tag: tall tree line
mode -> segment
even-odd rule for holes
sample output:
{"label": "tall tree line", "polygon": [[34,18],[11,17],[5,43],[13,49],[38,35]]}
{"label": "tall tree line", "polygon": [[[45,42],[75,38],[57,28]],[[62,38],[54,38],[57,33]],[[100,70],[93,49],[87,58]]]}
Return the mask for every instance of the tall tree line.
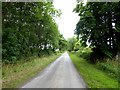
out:
{"label": "tall tree line", "polygon": [[60,16],[60,11],[56,10],[53,5],[52,2],[12,2],[3,2],[2,5],[2,45],[2,55],[3,61],[5,60],[14,61],[18,60],[22,58],[29,57],[35,55],[40,56],[43,54],[48,54],[55,51],[55,49],[59,48],[59,33],[57,24],[55,22],[54,18]]}
{"label": "tall tree line", "polygon": [[87,42],[87,40],[90,44],[90,48],[91,46],[93,51],[94,56],[93,54],[92,58],[104,59],[102,58],[107,57],[111,58],[117,55],[117,52],[120,51],[120,2],[89,2],[85,5],[82,3],[78,3],[73,11],[79,14],[80,18],[79,22],[77,23],[75,32],[78,36],[80,38],[84,41]]}

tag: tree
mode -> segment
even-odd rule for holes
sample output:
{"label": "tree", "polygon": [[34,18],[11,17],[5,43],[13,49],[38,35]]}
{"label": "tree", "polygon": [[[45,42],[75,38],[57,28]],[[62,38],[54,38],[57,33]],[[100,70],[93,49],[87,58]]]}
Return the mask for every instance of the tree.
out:
{"label": "tree", "polygon": [[[111,58],[115,56],[120,49],[120,40],[118,39],[120,35],[120,28],[119,30],[120,24],[118,24],[120,20],[120,12],[118,11],[120,8],[120,2],[102,2],[104,3],[98,2],[90,2],[83,6],[83,3],[78,3],[75,9],[73,10],[77,13],[79,13],[80,19],[76,26],[76,28],[75,32],[78,36],[80,38],[84,41],[87,42],[87,40],[90,44],[90,48],[91,47],[94,53],[94,57],[93,55],[92,58],[95,57],[95,58],[104,59],[102,58],[107,57]],[[115,26],[112,25],[115,24]]]}
{"label": "tree", "polygon": [[76,43],[78,40],[74,37],[70,38],[68,38],[67,42],[68,40],[68,51],[73,51]]}
{"label": "tree", "polygon": [[66,41],[62,34],[59,34],[59,49],[60,51],[64,51],[67,50],[68,46],[67,39]]}
{"label": "tree", "polygon": [[60,16],[60,12],[54,8],[52,2],[31,2],[33,3],[25,2],[3,2],[2,5],[2,26],[3,30],[2,39],[2,51],[3,61],[6,60],[8,60],[12,62],[18,60],[22,58],[29,58],[30,56],[35,55],[41,56],[42,53],[46,53],[50,54],[48,50],[53,51],[52,49],[56,49],[58,46],[59,41],[58,37],[59,33],[57,24],[55,22],[54,18]]}

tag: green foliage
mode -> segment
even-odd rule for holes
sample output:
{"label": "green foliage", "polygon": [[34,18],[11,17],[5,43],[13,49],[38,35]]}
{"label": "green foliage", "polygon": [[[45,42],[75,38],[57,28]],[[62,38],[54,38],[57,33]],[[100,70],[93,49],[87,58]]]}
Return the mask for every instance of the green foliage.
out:
{"label": "green foliage", "polygon": [[113,61],[110,61],[102,63],[97,63],[96,66],[97,68],[105,72],[109,75],[114,78],[118,78],[118,73],[119,67],[118,69],[118,64],[117,63],[119,62]]}
{"label": "green foliage", "polygon": [[87,47],[82,47],[84,46],[80,47],[78,51],[74,51],[71,53],[78,55],[76,56],[81,57],[89,61],[90,57],[90,56],[92,52],[91,48]]}
{"label": "green foliage", "polygon": [[78,51],[81,46],[79,39],[75,44],[74,49],[74,51]]}
{"label": "green foliage", "polygon": [[33,3],[25,2],[8,2],[10,3],[3,2],[2,5],[2,27],[3,31],[2,38],[2,54],[3,62],[9,60],[7,61],[13,62],[22,58],[27,58],[34,55],[42,56],[45,54],[49,54],[55,51],[59,46],[59,33],[57,24],[55,22],[54,18],[60,16],[60,12],[54,8],[53,4],[50,2],[31,2]]}
{"label": "green foliage", "polygon": [[[72,51],[76,48],[75,45],[78,40],[74,37],[70,38],[66,41],[68,41],[68,51]],[[75,48],[74,49],[74,47],[75,47]]]}
{"label": "green foliage", "polygon": [[59,49],[60,51],[64,51],[67,50],[68,46],[67,40],[64,40],[66,39],[62,36],[64,35],[59,34]]}
{"label": "green foliage", "polygon": [[[111,59],[105,59],[101,62],[99,62],[101,61],[93,62],[97,64],[90,63],[92,62],[88,60],[90,60],[90,56],[92,52],[93,51],[89,48],[83,48],[83,49],[76,52],[72,52],[72,54],[74,54],[78,56],[78,57],[83,59],[87,61],[84,62],[88,61],[86,62],[94,66],[98,69],[104,72],[111,77],[115,79],[118,79],[118,81],[120,80],[117,78],[119,78],[118,73],[119,75],[119,68],[120,70],[118,63],[119,62],[114,59],[110,60]],[[92,59],[94,59],[93,57]]]}
{"label": "green foliage", "polygon": [[[104,59],[104,57],[108,57],[111,58],[115,56],[120,49],[120,38],[119,40],[120,32],[120,11],[119,13],[120,6],[120,2],[88,2],[84,7],[83,3],[78,3],[75,9],[74,8],[74,12],[78,13],[80,17],[80,19],[76,26],[75,34],[77,34],[80,39],[86,43],[87,42],[91,43],[90,44],[90,47],[93,48],[93,53],[91,57],[92,60],[95,56],[95,60],[100,59]],[[116,25],[113,25],[114,24]]]}
{"label": "green foliage", "polygon": [[112,78],[112,77],[107,75],[107,73],[103,71],[98,69],[97,67],[96,69],[96,65],[91,64],[87,62],[84,58],[80,57],[79,57],[76,55],[72,53],[70,53],[70,56],[75,66],[79,73],[83,78],[87,84],[88,86],[88,88],[94,89],[94,88],[98,89],[103,88],[116,88],[120,87],[118,85],[118,78]]}
{"label": "green foliage", "polygon": [[[72,52],[71,51],[78,53],[78,52],[81,53],[85,51],[86,48],[87,50],[87,47],[85,46],[87,46],[85,42],[79,39],[76,38],[78,37],[74,37],[70,38],[67,40],[68,44],[68,51]],[[78,56],[79,56],[79,55],[78,54]]]}

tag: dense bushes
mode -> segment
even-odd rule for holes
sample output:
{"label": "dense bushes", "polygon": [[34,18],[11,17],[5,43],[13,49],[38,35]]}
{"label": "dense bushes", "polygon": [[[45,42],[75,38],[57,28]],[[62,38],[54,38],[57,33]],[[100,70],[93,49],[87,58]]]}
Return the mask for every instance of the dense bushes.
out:
{"label": "dense bushes", "polygon": [[96,66],[97,68],[105,72],[112,77],[115,78],[119,80],[118,77],[119,79],[118,74],[119,70],[118,66],[118,62],[113,60],[111,61],[112,60],[105,62],[101,63],[97,63]]}
{"label": "dense bushes", "polygon": [[42,56],[53,53],[59,46],[60,35],[58,29],[58,27],[54,19],[55,18],[59,16],[60,16],[60,11],[56,10],[53,5],[52,2],[31,2],[33,3],[25,2],[3,2],[2,5],[2,32],[3,30],[2,39],[2,54],[3,62],[14,62],[21,59],[22,58],[26,58],[26,59],[32,56]]}
{"label": "dense bushes", "polygon": [[90,54],[91,56],[92,50],[90,48],[86,47],[86,49],[84,46],[83,48],[79,50],[76,52],[77,56],[81,57],[87,60],[91,59],[90,58]]}

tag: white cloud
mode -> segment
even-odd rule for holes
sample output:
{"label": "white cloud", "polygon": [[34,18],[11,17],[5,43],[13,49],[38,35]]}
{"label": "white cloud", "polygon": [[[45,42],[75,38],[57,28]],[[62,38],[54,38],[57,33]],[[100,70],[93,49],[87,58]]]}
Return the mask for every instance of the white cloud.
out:
{"label": "white cloud", "polygon": [[57,18],[56,21],[58,25],[60,33],[63,34],[63,35],[66,39],[71,37],[74,36],[74,30],[76,27],[77,21],[78,23],[79,18],[78,13],[77,15],[74,11],[73,13],[73,10],[75,7],[77,3],[76,0],[54,0],[54,5],[56,9],[60,9],[62,13],[60,18]]}

